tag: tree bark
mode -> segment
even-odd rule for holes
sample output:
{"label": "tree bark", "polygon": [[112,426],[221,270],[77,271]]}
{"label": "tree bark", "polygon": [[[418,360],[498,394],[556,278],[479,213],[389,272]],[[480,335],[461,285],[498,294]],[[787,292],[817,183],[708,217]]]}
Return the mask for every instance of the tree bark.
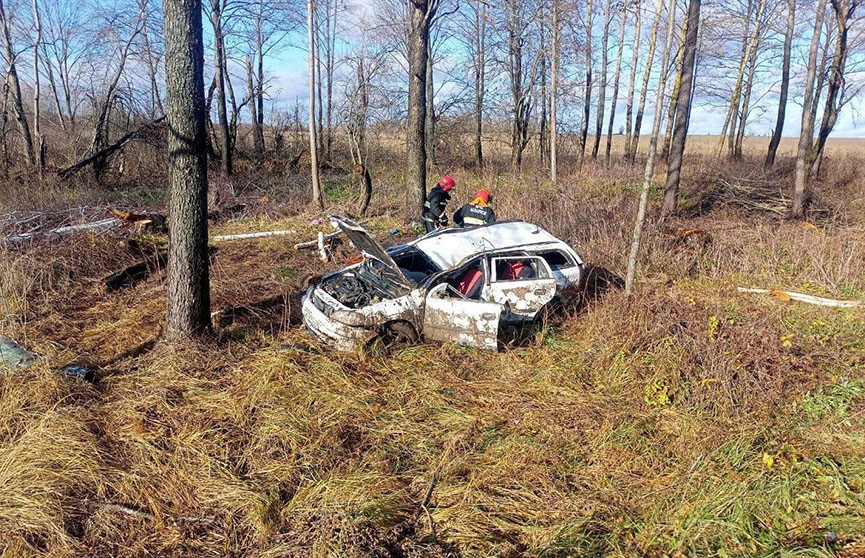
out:
{"label": "tree bark", "polygon": [[33,151],[33,142],[25,109],[16,67],[16,58],[13,47],[4,7],[3,0],[0,0],[0,30],[3,40],[5,57],[7,62],[7,82],[10,89],[16,121],[24,143],[25,155],[29,165],[33,167],[36,163]]}
{"label": "tree bark", "polygon": [[206,332],[210,329],[210,305],[207,208],[207,167],[203,69],[204,65],[201,0],[163,0],[166,80],[166,101],[168,128],[169,170],[169,247],[167,289],[167,317],[165,335],[169,340],[175,340]]}
{"label": "tree bark", "polygon": [[577,171],[580,172],[582,168],[585,155],[587,140],[587,136],[591,106],[592,76],[592,44],[593,40],[592,35],[592,0],[586,0],[586,33],[585,56],[585,84],[583,117],[581,125]]}
{"label": "tree bark", "polygon": [[263,131],[258,121],[256,95],[256,87],[251,56],[247,53],[246,60],[247,82],[248,90],[250,117],[250,122],[253,128],[253,145],[254,157],[258,160],[262,160],[265,148],[264,144]]}
{"label": "tree bark", "polygon": [[642,0],[636,0],[634,4],[635,14],[635,25],[633,49],[631,59],[631,64],[629,84],[626,106],[626,117],[624,155],[626,161],[631,161],[630,147],[631,148],[632,129],[633,107],[636,78],[639,56],[639,49],[641,37],[642,9]]}
{"label": "tree bark", "polygon": [[605,162],[608,167],[611,163],[611,157],[612,139],[619,90],[620,78],[624,47],[624,43],[627,18],[627,11],[626,6],[622,5],[618,50],[611,105],[607,135],[605,157]]}
{"label": "tree bark", "polygon": [[[627,267],[625,287],[626,294],[632,295],[634,286],[637,260],[646,216],[649,194],[654,174],[654,169],[661,123],[663,102],[666,85],[665,72],[661,71],[659,74],[652,134],[649,147],[638,209],[638,213],[635,223]],[[675,17],[668,18],[665,42],[662,53],[662,67],[666,69],[675,28]],[[674,13],[676,0],[669,0],[668,13]]]}
{"label": "tree bark", "polygon": [[757,63],[758,46],[752,53],[752,57],[749,61],[748,77],[745,86],[742,99],[742,107],[739,122],[738,130],[735,141],[733,156],[734,160],[741,160],[743,153],[743,144],[748,116],[750,109],[750,102]]}
{"label": "tree bark", "polygon": [[[656,7],[656,13],[651,30],[649,48],[642,83],[639,104],[634,124],[634,129],[631,138],[631,145],[629,149],[631,165],[635,162],[640,138],[641,128],[645,107],[646,100],[648,93],[648,86],[654,60],[660,17],[663,7],[663,0],[658,0]],[[663,73],[666,69],[662,67],[661,72]]]}
{"label": "tree bark", "polygon": [[599,93],[594,143],[592,150],[592,158],[597,160],[603,128],[606,98],[608,55],[608,42],[609,30],[612,18],[612,0],[608,0],[606,6],[604,14],[604,23],[602,41],[602,53],[601,72],[599,88]]}
{"label": "tree bark", "polygon": [[667,161],[672,135],[672,131],[675,119],[676,107],[679,91],[681,87],[682,66],[684,51],[684,44],[687,33],[687,18],[681,27],[681,34],[675,71],[675,79],[668,110],[668,116],[664,138],[660,151],[660,157]]}
{"label": "tree bark", "polygon": [[225,79],[226,67],[226,59],[224,49],[224,42],[222,20],[222,14],[223,0],[211,0],[211,12],[215,49],[214,55],[216,94],[220,147],[220,157],[221,169],[224,176],[231,176],[233,168],[231,142],[228,122]]}
{"label": "tree bark", "polygon": [[407,191],[412,193],[413,199],[407,200],[407,210],[410,215],[420,214],[426,197],[427,157],[425,141],[426,113],[426,77],[429,36],[429,24],[435,10],[435,0],[409,0],[410,13],[409,20],[408,51],[409,75],[408,116],[406,138],[407,153],[406,172]]}
{"label": "tree bark", "polygon": [[479,0],[475,0],[475,58],[474,62],[475,66],[475,153],[476,165],[479,171],[483,172],[484,161],[483,156],[482,134],[483,130],[483,106],[485,94],[485,63],[486,33],[486,2]]}
{"label": "tree bark", "polygon": [[39,179],[43,179],[43,174],[45,167],[45,139],[41,130],[41,109],[40,105],[41,95],[39,65],[40,57],[39,50],[42,43],[42,29],[39,9],[38,0],[34,0],[32,5],[35,31],[34,60],[34,82],[33,105],[34,137],[36,144],[36,159]]}
{"label": "tree bark", "polygon": [[558,188],[557,173],[557,142],[558,138],[557,125],[557,96],[559,64],[559,40],[558,0],[553,0],[552,15],[552,38],[551,75],[550,98],[550,116],[551,120],[550,129],[550,165],[551,181],[553,188]]}
{"label": "tree bark", "polygon": [[[758,7],[753,31],[746,41],[735,85],[731,96],[731,100],[719,142],[718,154],[719,158],[723,150],[723,146],[726,138],[728,146],[728,155],[735,158],[735,139],[739,115],[739,110],[742,94],[742,89],[745,77],[745,72],[752,57],[755,53],[760,34],[762,17],[766,4],[766,0],[760,0]],[[747,17],[750,18],[750,12]]]}
{"label": "tree bark", "polygon": [[856,0],[831,0],[831,4],[835,14],[837,35],[834,54],[828,77],[828,87],[821,125],[817,136],[817,140],[811,151],[809,158],[812,167],[811,178],[815,177],[819,172],[819,166],[827,140],[837,120],[839,110],[843,102],[844,75],[849,52],[848,37],[850,21],[858,4]]}
{"label": "tree bark", "polygon": [[697,44],[699,28],[700,6],[700,0],[689,0],[686,41],[684,46],[683,69],[671,146],[664,192],[664,199],[661,212],[662,218],[674,214],[677,209],[681,170],[689,124],[692,101]]}
{"label": "tree bark", "polygon": [[826,0],[818,0],[814,31],[810,45],[806,76],[800,136],[798,144],[793,198],[789,218],[800,219],[804,217],[807,205],[810,168],[808,156],[813,141],[814,121],[814,115],[811,110],[813,101],[818,48],[825,10]]}
{"label": "tree bark", "polygon": [[431,41],[428,41],[427,46],[425,97],[426,104],[425,123],[425,145],[427,156],[428,171],[431,172],[435,162],[435,128],[433,66]]}
{"label": "tree bark", "polygon": [[316,70],[317,66],[315,45],[316,41],[314,34],[315,26],[314,18],[315,14],[314,0],[308,0],[307,4],[309,84],[309,116],[309,143],[312,189],[312,202],[320,209],[324,209],[324,200],[319,175],[318,150],[319,146],[317,134],[316,117]]}
{"label": "tree bark", "polygon": [[786,109],[789,87],[792,43],[795,26],[795,0],[787,0],[788,7],[787,22],[783,49],[782,72],[777,119],[769,145],[767,154],[764,165],[767,168],[773,166],[782,135],[786,113]]}

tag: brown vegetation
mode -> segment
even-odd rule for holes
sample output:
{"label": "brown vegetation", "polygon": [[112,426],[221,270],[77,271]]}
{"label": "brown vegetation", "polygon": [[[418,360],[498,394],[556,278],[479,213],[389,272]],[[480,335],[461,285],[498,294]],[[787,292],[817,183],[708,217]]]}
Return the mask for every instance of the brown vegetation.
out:
{"label": "brown vegetation", "polygon": [[[371,352],[336,354],[304,332],[297,311],[305,277],[337,266],[352,255],[348,247],[339,248],[331,265],[289,247],[297,240],[283,237],[221,244],[211,263],[215,335],[196,344],[159,343],[165,312],[163,274],[157,270],[133,286],[106,294],[99,281],[110,272],[138,261],[140,254],[114,232],[0,248],[0,330],[42,356],[38,365],[0,377],[0,553],[19,555],[503,556],[540,555],[762,555],[799,551],[853,556],[864,552],[865,472],[865,316],[862,309],[819,309],[767,296],[736,293],[736,286],[767,286],[838,298],[865,297],[865,260],[861,257],[865,209],[859,158],[832,144],[808,228],[762,208],[789,199],[793,165],[783,142],[774,171],[762,171],[763,142],[741,163],[721,162],[694,154],[686,159],[680,203],[685,215],[660,227],[650,218],[635,299],[613,289],[536,338],[530,346],[493,355],[449,345],[423,345],[386,355]],[[585,160],[583,176],[559,175],[561,194],[546,179],[478,176],[456,169],[459,202],[481,184],[493,184],[497,214],[538,222],[574,245],[595,268],[623,275],[641,169]],[[235,161],[235,187],[215,179],[223,204],[242,208],[211,221],[211,234],[295,228],[298,241],[314,237],[320,212],[309,212],[305,176],[268,176],[241,158]],[[117,192],[93,187],[20,193],[3,201],[3,235],[41,221],[45,226],[101,218],[108,203],[142,212],[163,210],[162,191],[145,187]],[[390,242],[414,238],[402,219],[403,197],[396,170],[378,167],[369,227],[380,237],[397,226],[404,231]],[[354,205],[356,178],[348,169],[324,174],[329,212],[349,212]],[[95,370],[94,385],[64,378],[57,371],[69,363]],[[75,212],[43,213],[27,224],[23,203],[42,199],[30,207],[83,207]],[[490,144],[483,154],[488,165],[510,166],[509,152]],[[677,227],[703,230],[706,234],[664,235]],[[652,190],[650,216],[655,218],[662,192]],[[715,145],[689,139],[689,151]]]}

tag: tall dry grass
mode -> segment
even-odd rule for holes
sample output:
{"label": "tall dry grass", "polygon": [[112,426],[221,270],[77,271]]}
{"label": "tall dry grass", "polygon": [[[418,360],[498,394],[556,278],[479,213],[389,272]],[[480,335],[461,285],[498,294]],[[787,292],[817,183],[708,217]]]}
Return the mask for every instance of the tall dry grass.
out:
{"label": "tall dry grass", "polygon": [[[0,377],[0,554],[12,556],[226,556],[717,556],[858,555],[865,551],[865,314],[862,309],[817,308],[735,291],[741,285],[797,290],[838,298],[865,298],[861,175],[853,157],[831,161],[818,188],[820,209],[812,227],[732,204],[701,205],[709,180],[761,180],[771,192],[787,186],[785,170],[764,174],[749,161],[723,168],[711,159],[692,158],[686,170],[682,204],[696,210],[663,225],[652,218],[640,262],[637,297],[629,299],[615,289],[536,337],[529,346],[493,355],[451,345],[421,345],[386,355],[373,352],[334,353],[303,331],[296,312],[304,277],[340,265],[352,252],[344,246],[329,266],[289,249],[294,238],[221,245],[212,265],[214,309],[233,312],[210,339],[175,346],[159,342],[164,303],[160,274],[119,293],[102,293],[98,279],[135,258],[109,235],[0,251],[0,288],[4,312],[0,328],[42,355],[39,365]],[[590,264],[621,275],[636,205],[640,170],[616,164],[610,170],[590,163],[584,176],[564,176],[561,191],[552,189],[544,173],[479,175],[457,167],[458,203],[481,185],[492,186],[500,216],[535,221],[571,242]],[[291,227],[312,238],[319,213],[305,208],[301,180],[269,177],[248,190],[273,199],[253,205],[241,217],[212,223],[214,233]],[[371,231],[390,242],[412,238],[403,218],[404,192],[396,166],[379,172]],[[332,212],[345,212],[351,206],[351,178],[333,170],[328,177]],[[86,364],[97,372],[94,386],[66,379],[57,370],[68,363]],[[681,226],[706,231],[682,240],[664,235]],[[406,231],[394,239],[385,235],[396,227]]]}

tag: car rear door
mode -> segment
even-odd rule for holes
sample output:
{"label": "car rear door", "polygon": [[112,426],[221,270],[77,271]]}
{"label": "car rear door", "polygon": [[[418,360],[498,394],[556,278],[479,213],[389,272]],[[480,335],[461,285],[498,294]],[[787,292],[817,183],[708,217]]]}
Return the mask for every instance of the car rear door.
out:
{"label": "car rear door", "polygon": [[[520,318],[532,319],[540,309],[555,298],[557,288],[556,279],[545,260],[537,256],[509,256],[491,258],[490,265],[491,279],[485,299],[508,307],[511,313]],[[517,277],[513,275],[515,267],[525,272]],[[523,267],[518,268],[517,264]]]}
{"label": "car rear door", "polygon": [[497,303],[466,299],[453,287],[447,283],[442,283],[430,290],[426,298],[423,325],[423,333],[425,338],[445,342],[452,342],[484,349],[497,350],[499,320],[503,309],[502,305]]}

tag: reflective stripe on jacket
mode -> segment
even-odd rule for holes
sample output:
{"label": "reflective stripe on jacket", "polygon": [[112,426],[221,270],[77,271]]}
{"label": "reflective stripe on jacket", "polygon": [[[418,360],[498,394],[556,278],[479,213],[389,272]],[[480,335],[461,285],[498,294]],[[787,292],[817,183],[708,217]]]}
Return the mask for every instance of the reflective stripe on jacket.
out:
{"label": "reflective stripe on jacket", "polygon": [[465,204],[454,216],[454,221],[462,227],[480,226],[490,224],[495,222],[495,214],[491,207],[468,204]]}

